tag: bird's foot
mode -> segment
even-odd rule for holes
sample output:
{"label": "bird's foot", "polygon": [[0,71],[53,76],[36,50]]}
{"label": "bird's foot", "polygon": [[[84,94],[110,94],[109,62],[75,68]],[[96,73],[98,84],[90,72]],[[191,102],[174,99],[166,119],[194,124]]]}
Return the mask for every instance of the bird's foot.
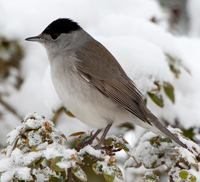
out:
{"label": "bird's foot", "polygon": [[[77,147],[82,149],[83,148],[87,146],[88,145],[90,145],[94,142],[92,140],[88,139],[88,140],[80,142],[77,143],[76,146]],[[92,147],[96,150],[99,150],[101,148],[102,144],[103,143],[99,143],[96,145]]]}
{"label": "bird's foot", "polygon": [[87,145],[91,145],[93,141],[89,139],[88,140],[79,142],[76,144],[76,147],[81,148],[81,149],[87,146]]}
{"label": "bird's foot", "polygon": [[102,143],[99,143],[93,147],[96,151],[97,150],[101,149]]}
{"label": "bird's foot", "polygon": [[83,148],[88,145],[91,145],[97,136],[101,131],[101,129],[99,129],[95,132],[96,133],[89,138],[90,139],[84,140],[82,141],[77,143],[76,146],[76,147]]}

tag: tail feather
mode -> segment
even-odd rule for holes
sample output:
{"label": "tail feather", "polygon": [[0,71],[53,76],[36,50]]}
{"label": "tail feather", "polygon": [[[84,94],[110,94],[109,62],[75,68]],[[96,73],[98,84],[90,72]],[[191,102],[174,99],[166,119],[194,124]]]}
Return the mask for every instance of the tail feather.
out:
{"label": "tail feather", "polygon": [[159,122],[157,118],[155,118],[157,119],[152,122],[151,123],[159,130],[168,137],[182,147],[187,149],[187,146],[184,144],[173,134],[164,126]]}
{"label": "tail feather", "polygon": [[[187,149],[187,146],[184,144],[173,134],[164,126],[160,123],[157,117],[152,113],[151,112],[144,104],[144,103],[140,102],[142,103],[139,103],[139,107],[143,113],[146,117],[146,118],[152,125],[145,126],[151,128],[151,132],[152,131],[158,134],[159,133],[166,135],[168,137],[182,147]],[[147,123],[148,125],[148,122]]]}

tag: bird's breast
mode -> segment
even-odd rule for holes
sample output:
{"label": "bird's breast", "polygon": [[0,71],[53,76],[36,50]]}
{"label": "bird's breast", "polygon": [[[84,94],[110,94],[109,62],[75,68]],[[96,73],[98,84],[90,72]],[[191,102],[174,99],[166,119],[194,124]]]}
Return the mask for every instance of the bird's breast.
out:
{"label": "bird's breast", "polygon": [[57,93],[59,97],[67,109],[73,113],[77,118],[86,124],[93,127],[98,128],[105,128],[108,123],[113,122],[118,124],[122,122],[127,119],[127,112],[115,103],[110,99],[106,97],[89,83],[87,80],[80,76],[75,67],[74,61],[72,58],[67,61],[63,61],[51,63],[51,75],[54,86]]}

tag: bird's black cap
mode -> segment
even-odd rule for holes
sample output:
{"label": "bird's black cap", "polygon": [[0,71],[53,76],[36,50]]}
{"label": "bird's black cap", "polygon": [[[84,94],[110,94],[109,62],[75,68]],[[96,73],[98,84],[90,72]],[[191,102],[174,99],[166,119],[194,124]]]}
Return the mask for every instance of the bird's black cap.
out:
{"label": "bird's black cap", "polygon": [[54,21],[50,24],[45,29],[42,33],[51,35],[52,38],[55,39],[61,34],[64,33],[69,33],[73,31],[81,29],[81,27],[75,22],[70,19],[66,18],[62,18],[58,19]]}

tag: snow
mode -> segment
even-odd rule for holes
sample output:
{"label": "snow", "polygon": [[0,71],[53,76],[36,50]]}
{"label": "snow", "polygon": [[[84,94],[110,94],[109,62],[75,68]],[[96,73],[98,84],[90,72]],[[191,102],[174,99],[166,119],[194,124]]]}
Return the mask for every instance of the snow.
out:
{"label": "snow", "polygon": [[11,161],[10,163],[11,159],[9,158],[4,158],[0,160],[0,170],[1,172],[6,171],[10,169],[12,165]]}
{"label": "snow", "polygon": [[10,181],[13,177],[14,175],[20,179],[27,180],[33,179],[32,178],[30,174],[30,171],[31,169],[27,167],[21,167],[21,166],[25,165],[21,162],[24,161],[28,163],[31,160],[30,157],[32,158],[37,156],[40,154],[36,153],[35,153],[36,155],[35,156],[31,154],[32,155],[28,155],[28,157],[24,156],[23,155],[19,149],[15,149],[12,153],[11,158],[6,158],[1,160],[0,163],[0,172],[4,172],[1,176],[1,181],[4,182]]}
{"label": "snow", "polygon": [[[21,127],[17,127],[9,133],[8,142],[10,141],[10,138],[17,138],[11,143],[7,143],[10,145],[3,151],[7,153],[7,158],[0,160],[0,166],[1,180],[4,182],[8,181],[15,176],[17,178],[23,180],[28,180],[32,179],[32,174],[34,174],[38,181],[45,181],[49,179],[49,174],[59,178],[59,174],[55,174],[53,171],[54,165],[55,165],[63,169],[67,169],[71,167],[76,168],[76,176],[86,179],[85,174],[79,166],[83,161],[86,154],[90,156],[98,159],[97,165],[101,167],[104,175],[114,175],[116,171],[116,177],[122,178],[119,168],[115,165],[116,159],[112,156],[107,155],[105,151],[101,150],[96,150],[91,146],[89,145],[78,151],[74,149],[69,149],[64,146],[61,132],[56,129],[51,121],[46,120],[43,116],[33,112],[25,117]],[[194,167],[189,170],[193,175],[198,165],[199,165],[196,159],[199,155],[200,151],[200,147],[196,144],[188,139],[181,136],[181,130],[168,127],[170,131],[177,134],[180,140],[188,146],[188,150],[177,146],[174,142],[158,140],[155,142],[158,137],[151,132],[145,133],[135,148],[131,148],[124,140],[121,136],[117,137],[114,135],[110,137],[112,140],[115,147],[112,149],[118,148],[117,144],[126,145],[126,152],[130,158],[125,163],[125,168],[130,167],[138,167],[143,164],[145,168],[153,168],[164,164],[176,172],[173,174],[176,179],[179,169],[173,168],[177,161],[175,160],[171,160],[170,156],[174,156],[175,159],[183,159],[187,162],[178,165],[187,169],[186,163]],[[47,166],[32,170],[26,166],[29,166],[44,158],[51,161],[57,158],[58,156],[61,160],[55,164],[51,163],[52,169],[51,171]],[[31,151],[33,142],[33,146],[37,146],[36,151]],[[33,120],[34,124],[30,126],[30,120]],[[51,137],[51,144],[47,143]],[[33,133],[37,133],[36,136],[32,137]],[[24,142],[25,137],[28,142]],[[14,132],[16,130],[19,132]],[[152,139],[154,143],[151,142]],[[197,174],[197,179],[199,178]]]}
{"label": "snow", "polygon": [[193,37],[199,37],[200,33],[200,25],[199,18],[198,18],[200,15],[199,9],[200,7],[200,2],[197,0],[191,0],[187,2],[188,6],[187,4],[187,8],[190,18],[190,28],[189,35]]}
{"label": "snow", "polygon": [[[9,95],[3,96],[2,100],[11,105],[22,118],[26,115],[25,120],[31,116],[26,114],[35,112],[40,113],[48,119],[52,119],[56,110],[62,106],[62,104],[56,93],[51,81],[50,73],[50,69],[46,53],[43,47],[35,43],[25,42],[25,38],[36,35],[42,32],[47,25],[54,20],[61,17],[68,17],[76,21],[88,32],[96,39],[106,46],[111,53],[115,56],[129,76],[136,84],[143,94],[155,88],[154,80],[161,83],[164,81],[170,82],[174,87],[175,91],[175,104],[172,104],[163,92],[164,108],[160,108],[156,105],[148,98],[147,105],[154,114],[160,119],[167,120],[170,124],[174,125],[176,120],[180,121],[180,125],[187,129],[191,127],[200,127],[200,111],[200,74],[199,70],[200,66],[200,25],[199,20],[200,12],[199,10],[200,4],[199,0],[191,0],[187,2],[187,9],[190,19],[190,28],[188,34],[182,37],[173,35],[168,31],[167,15],[156,0],[126,0],[128,1],[104,0],[99,1],[87,0],[83,1],[79,0],[63,0],[51,1],[45,0],[41,1],[37,0],[32,1],[20,0],[17,2],[10,0],[5,1],[0,1],[0,16],[5,17],[0,19],[1,36],[5,36],[9,39],[18,39],[24,50],[24,58],[22,62],[21,74],[24,80],[20,90],[17,90],[12,86],[15,81],[17,72],[13,69],[10,76],[5,83],[0,85],[0,92],[4,93],[8,91]],[[9,137],[8,142],[11,144],[15,142],[21,130],[20,119],[0,104],[0,113],[4,113],[0,116],[0,146],[6,146],[6,135]],[[67,136],[74,132],[92,130],[92,128],[86,126],[75,118],[71,118],[62,113],[59,117],[55,125],[59,129]],[[49,145],[46,143],[41,143],[37,149],[49,149],[40,155],[45,155],[48,159],[56,156],[64,152],[69,155],[75,152],[71,150],[65,151],[56,144]],[[131,132],[124,134],[132,146],[136,145],[144,130],[136,126],[135,132]],[[166,54],[170,55],[176,61],[175,64],[181,71],[179,78],[175,78],[168,65]],[[41,142],[38,132],[33,132],[29,134],[34,138],[29,145],[35,145]],[[38,128],[38,123],[33,119],[27,120],[27,127],[34,128]],[[9,177],[15,174],[15,170],[2,174],[2,179],[9,182]],[[97,156],[102,155],[88,146],[84,149],[83,153],[87,151]],[[199,151],[199,146],[191,143],[187,140],[183,140],[192,151],[192,147]],[[124,130],[120,129],[112,128],[109,134],[123,134]],[[149,133],[140,140],[145,141],[153,137],[154,133]],[[149,20],[155,16],[159,23],[153,23]],[[3,163],[5,168],[9,168],[10,163],[6,163],[7,157]],[[8,157],[13,149],[9,147],[7,153]],[[18,175],[22,175],[25,169],[20,169]],[[13,153],[20,156],[21,154],[17,150]],[[199,139],[199,133],[193,137]],[[0,161],[0,170],[3,168]],[[41,176],[41,181],[43,181],[44,176]],[[184,67],[188,69],[190,73],[187,72]],[[10,132],[14,126],[16,129]]]}
{"label": "snow", "polygon": [[66,157],[70,156],[75,153],[75,150],[71,149],[67,150],[66,148],[66,150],[61,146],[58,144],[54,143],[50,145],[49,144],[45,151],[43,151],[44,156],[48,159],[51,159],[61,155],[66,155]]}
{"label": "snow", "polygon": [[50,180],[49,179],[49,175],[56,176],[57,176],[59,175],[55,175],[57,174],[48,167],[44,168],[46,169],[39,169],[41,168],[35,169],[33,169],[33,174],[36,175],[37,180],[35,181],[38,182],[42,182]]}
{"label": "snow", "polygon": [[2,174],[1,179],[2,182],[8,182],[12,180],[14,173],[15,175],[15,170],[8,170],[10,171],[6,171],[6,172]]}
{"label": "snow", "polygon": [[9,133],[7,134],[8,142],[8,143],[12,144],[16,139],[17,135],[19,135],[20,131],[22,127],[23,126],[17,126],[15,130],[13,130]]}
{"label": "snow", "polygon": [[17,175],[16,176],[20,179],[28,180],[31,179],[30,171],[31,169],[27,167],[27,168],[22,167],[24,168],[19,168],[17,171]]}
{"label": "snow", "polygon": [[[165,59],[165,57],[161,48],[150,42],[140,38],[133,36],[128,37],[126,36],[114,36],[107,38],[100,38],[101,42],[107,47],[108,47],[111,52],[116,58],[120,63],[127,73],[130,78],[135,82],[137,86],[143,94],[150,90],[154,87],[154,81],[160,80],[161,82],[166,81],[170,82],[172,78],[169,68]],[[137,71],[141,69],[142,75]],[[121,42],[119,47],[118,42]],[[144,55],[143,52],[144,50],[146,50]],[[126,61],[123,59],[126,58]]]}
{"label": "snow", "polygon": [[40,133],[38,132],[31,131],[30,133],[29,131],[29,138],[33,139],[29,141],[28,144],[31,146],[37,145],[41,143],[42,139],[41,141]]}
{"label": "snow", "polygon": [[92,147],[89,145],[80,150],[79,154],[81,154],[81,155],[87,152],[87,153],[92,155],[98,158],[102,157],[105,155],[103,154],[102,154],[100,150],[96,150]]}
{"label": "snow", "polygon": [[[144,94],[156,86],[152,83],[156,80],[172,82],[175,89],[175,97],[176,101],[173,106],[164,96],[165,108],[161,110],[150,101],[147,103],[151,110],[159,117],[168,118],[170,112],[170,124],[176,118],[182,121],[183,125],[188,128],[194,125],[200,117],[198,110],[200,106],[198,100],[200,94],[198,92],[200,85],[198,81],[199,75],[197,71],[199,63],[195,60],[199,59],[200,55],[198,51],[200,44],[199,38],[192,39],[185,37],[176,37],[166,31],[166,15],[155,0],[146,0],[140,1],[138,0],[122,2],[108,1],[98,1],[94,2],[90,0],[84,1],[77,0],[72,2],[60,0],[56,2],[44,0],[42,3],[47,3],[49,8],[43,8],[41,2],[37,1],[28,2],[24,0],[20,0],[20,3],[12,3],[12,1],[1,1],[1,15],[5,18],[0,21],[0,25],[4,25],[1,31],[2,34],[11,38],[18,38],[22,46],[26,49],[25,56],[22,66],[22,73],[25,80],[19,92],[15,91],[11,91],[10,97],[3,98],[14,107],[21,116],[23,116],[30,112],[36,112],[41,113],[50,119],[53,115],[52,111],[56,111],[62,104],[57,96],[51,82],[49,66],[47,57],[43,47],[37,44],[33,44],[23,41],[26,37],[39,34],[50,22],[59,17],[70,17],[76,21],[92,35],[109,49],[117,59],[130,77]],[[183,64],[190,70],[191,75],[181,70],[181,74],[179,79],[175,79],[167,64],[165,53],[177,59],[181,59]],[[64,120],[69,123],[79,123],[76,119],[64,117]],[[195,3],[199,4],[194,0],[187,5],[189,9],[195,8]],[[153,16],[159,20],[158,25],[149,21]],[[78,14],[73,12],[77,7],[77,2],[81,8]],[[70,131],[63,128],[63,122],[59,122],[62,131]],[[4,122],[8,122],[9,118],[4,117]],[[15,118],[15,126],[19,120]],[[186,78],[189,86],[184,83]],[[84,125],[80,124],[81,127],[88,128]],[[196,15],[191,15],[194,20]],[[42,16],[47,13],[49,16]],[[40,8],[37,7],[40,3]],[[4,23],[9,21],[9,24]],[[69,125],[68,127],[74,128]],[[52,8],[54,9],[52,14]]]}

